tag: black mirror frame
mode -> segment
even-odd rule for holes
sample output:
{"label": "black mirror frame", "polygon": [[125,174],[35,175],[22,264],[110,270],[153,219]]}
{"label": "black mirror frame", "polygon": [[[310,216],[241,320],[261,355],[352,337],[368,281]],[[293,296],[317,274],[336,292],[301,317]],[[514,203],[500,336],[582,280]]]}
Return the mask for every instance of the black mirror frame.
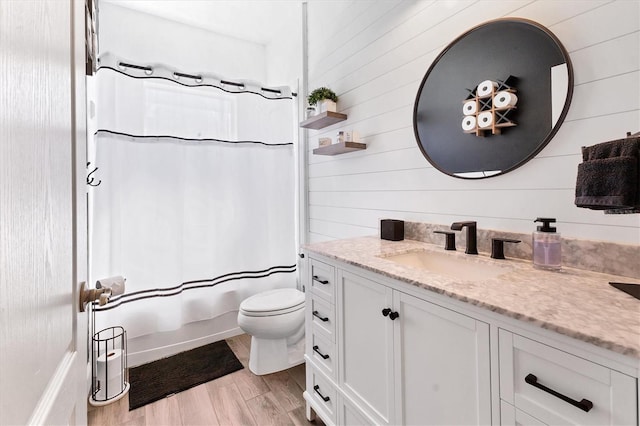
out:
{"label": "black mirror frame", "polygon": [[[445,47],[442,51],[431,64],[421,82],[415,99],[413,111],[413,126],[415,138],[419,148],[423,155],[428,161],[432,165],[438,170],[443,173],[456,178],[472,180],[484,179],[505,174],[520,167],[535,157],[551,140],[556,134],[563,123],[567,114],[572,100],[574,88],[574,77],[573,66],[567,51],[558,38],[548,29],[542,25],[534,21],[522,18],[499,18],[482,23],[470,29],[459,36]],[[550,131],[531,153],[523,159],[512,166],[500,172],[489,176],[473,177],[461,176],[445,170],[432,159],[425,150],[420,138],[417,123],[417,116],[419,103],[422,91],[429,76],[438,63],[454,45],[476,30],[500,22],[515,22],[530,25],[540,30],[553,41],[565,60],[568,75],[567,92],[563,107],[557,121]]]}

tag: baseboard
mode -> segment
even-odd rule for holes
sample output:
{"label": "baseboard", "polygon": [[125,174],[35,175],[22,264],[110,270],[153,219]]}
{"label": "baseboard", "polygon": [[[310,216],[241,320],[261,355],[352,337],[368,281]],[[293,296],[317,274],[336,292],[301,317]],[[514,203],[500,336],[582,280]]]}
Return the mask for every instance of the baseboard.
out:
{"label": "baseboard", "polygon": [[231,329],[205,336],[173,344],[142,351],[134,352],[129,352],[127,356],[127,361],[128,367],[132,367],[144,364],[204,345],[242,334],[244,333],[238,326]]}

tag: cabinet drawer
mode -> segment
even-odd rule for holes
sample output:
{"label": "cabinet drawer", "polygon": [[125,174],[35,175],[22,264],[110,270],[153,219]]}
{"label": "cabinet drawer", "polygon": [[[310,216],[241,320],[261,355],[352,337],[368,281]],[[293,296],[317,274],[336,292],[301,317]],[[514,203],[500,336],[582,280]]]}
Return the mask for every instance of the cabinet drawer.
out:
{"label": "cabinet drawer", "polygon": [[309,285],[312,292],[330,303],[334,304],[335,282],[335,268],[332,266],[311,258],[310,263],[310,268]]}
{"label": "cabinet drawer", "polygon": [[329,423],[335,424],[336,420],[337,396],[337,391],[333,384],[312,365],[307,364],[307,389],[306,391],[310,398],[315,411],[321,413],[321,417],[326,417]]}
{"label": "cabinet drawer", "polygon": [[321,334],[316,331],[316,327],[311,327],[311,336],[307,336],[307,346],[306,351],[307,355],[314,363],[316,367],[327,375],[335,380],[336,378],[336,368],[335,343],[329,340]]}
{"label": "cabinet drawer", "polygon": [[500,372],[500,395],[502,399],[546,424],[617,425],[637,424],[637,408],[636,379],[566,352],[523,337],[504,330],[499,330]]}
{"label": "cabinet drawer", "polygon": [[330,342],[335,342],[335,309],[334,305],[328,303],[315,295],[309,295],[307,301],[307,315],[306,320],[317,333],[323,334]]}

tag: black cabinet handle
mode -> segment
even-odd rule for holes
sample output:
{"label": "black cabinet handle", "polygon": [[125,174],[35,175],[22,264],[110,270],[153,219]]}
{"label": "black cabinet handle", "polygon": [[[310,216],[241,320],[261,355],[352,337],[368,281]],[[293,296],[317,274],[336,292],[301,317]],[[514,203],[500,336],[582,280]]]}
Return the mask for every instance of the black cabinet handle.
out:
{"label": "black cabinet handle", "polygon": [[579,402],[560,393],[541,384],[537,382],[537,377],[532,374],[528,374],[525,378],[525,382],[554,396],[588,413],[593,407],[593,403],[587,399],[583,399]]}
{"label": "black cabinet handle", "polygon": [[314,316],[320,319],[321,321],[325,322],[329,321],[329,318],[327,317],[323,317],[319,315],[318,311],[314,311],[312,312],[313,316]]}
{"label": "black cabinet handle", "polygon": [[299,257],[301,258],[305,258],[305,257],[304,253],[299,253]]}
{"label": "black cabinet handle", "polygon": [[329,357],[329,355],[327,354],[322,354],[319,350],[319,348],[316,344],[312,349],[324,359],[328,359]]}
{"label": "black cabinet handle", "polygon": [[319,391],[319,385],[315,385],[314,387],[314,391],[326,402],[328,402],[330,399],[331,398],[327,396],[323,396]]}
{"label": "black cabinet handle", "polygon": [[398,312],[394,312],[389,308],[384,308],[382,311],[382,315],[386,317],[388,316],[391,320],[394,320],[398,318],[399,317],[399,313]]}
{"label": "black cabinet handle", "polygon": [[312,278],[313,280],[318,282],[324,285],[329,283],[329,281],[328,280],[324,280],[320,279],[317,275],[314,275]]}

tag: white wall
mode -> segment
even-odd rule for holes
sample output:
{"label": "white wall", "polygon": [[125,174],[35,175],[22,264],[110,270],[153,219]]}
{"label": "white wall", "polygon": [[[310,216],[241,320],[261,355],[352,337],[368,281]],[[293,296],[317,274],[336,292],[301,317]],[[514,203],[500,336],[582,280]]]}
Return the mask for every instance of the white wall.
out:
{"label": "white wall", "polygon": [[[577,166],[581,160],[580,147],[623,137],[627,131],[640,131],[640,3],[634,0],[604,1],[571,0],[543,1],[396,1],[356,2],[313,1],[309,3],[309,89],[327,84],[339,95],[338,110],[348,115],[348,120],[319,131],[311,131],[308,143],[308,166],[310,242],[378,233],[379,219],[387,217],[414,221],[447,224],[457,220],[478,220],[478,227],[517,232],[531,232],[537,216],[557,217],[559,232],[569,237],[632,244],[640,244],[640,215],[606,215],[600,212],[577,208],[573,204]],[[533,160],[512,172],[494,178],[472,181],[450,177],[435,170],[421,154],[413,135],[412,115],[415,96],[426,70],[442,49],[459,35],[480,23],[502,17],[521,17],[537,21],[555,33],[568,51],[574,66],[575,84],[573,99],[567,118],[556,136]],[[311,152],[320,136],[334,137],[337,130],[356,129],[368,145],[366,150],[334,157],[314,156]]]}
{"label": "white wall", "polygon": [[108,52],[136,63],[162,63],[188,73],[210,73],[220,77],[232,80],[237,79],[253,80],[262,83],[266,82],[266,49],[264,45],[229,37],[109,3],[101,2],[99,12],[99,53]]}
{"label": "white wall", "polygon": [[297,86],[298,80],[302,78],[302,10],[301,3],[292,1],[287,16],[279,16],[273,20],[278,23],[273,26],[274,35],[272,39],[266,46],[266,71],[267,77],[265,83],[271,86],[290,86],[294,92],[298,90]]}

